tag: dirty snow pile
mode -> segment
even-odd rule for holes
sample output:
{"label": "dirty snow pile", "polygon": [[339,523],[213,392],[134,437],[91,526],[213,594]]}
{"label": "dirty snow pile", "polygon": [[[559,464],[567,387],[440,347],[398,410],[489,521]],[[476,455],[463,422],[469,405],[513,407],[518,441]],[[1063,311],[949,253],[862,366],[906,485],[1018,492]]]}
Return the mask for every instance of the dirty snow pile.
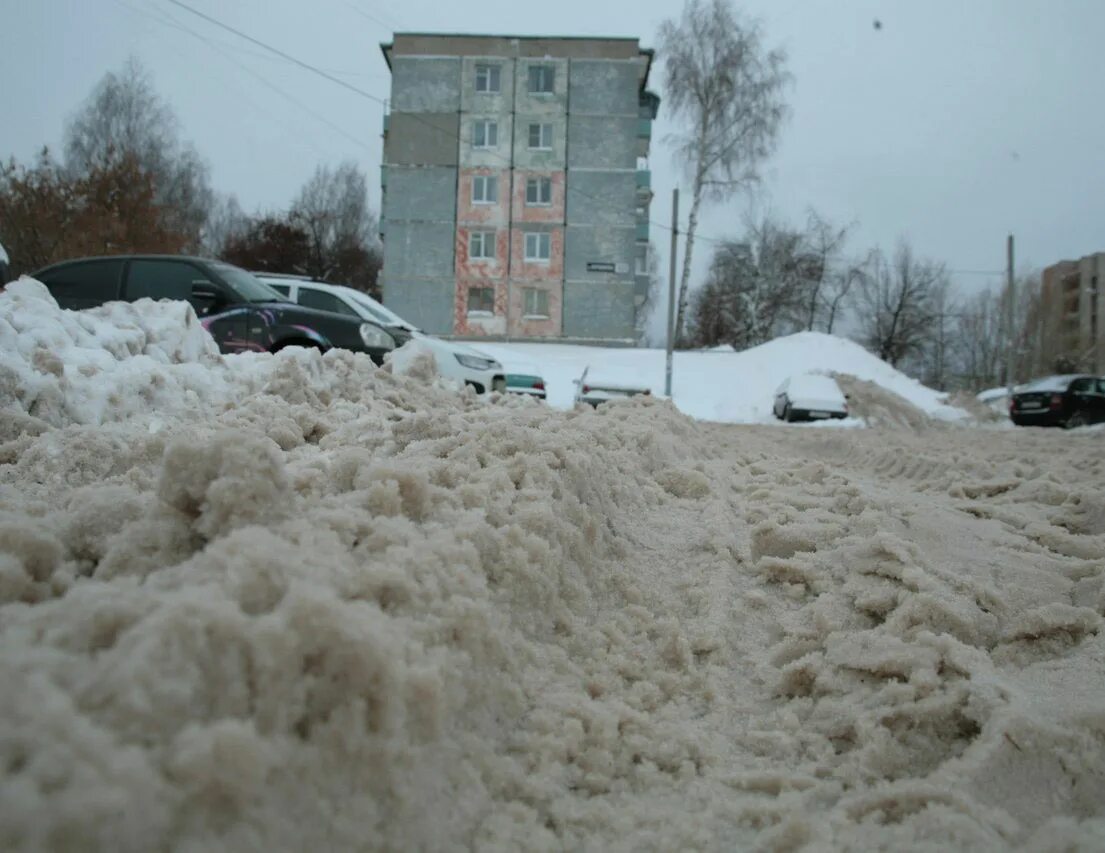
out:
{"label": "dirty snow pile", "polygon": [[[595,411],[554,411],[533,401],[452,392],[415,373],[399,376],[347,351],[219,358],[206,345],[187,352],[166,305],[118,315],[120,339],[46,303],[26,322],[19,291],[0,295],[0,310],[22,343],[5,330],[0,459],[0,847],[6,850],[685,849],[1100,849],[1105,842],[1105,466],[1092,435],[781,430],[696,424],[663,401],[644,399]],[[174,368],[183,365],[236,393],[209,401]],[[79,366],[122,395],[97,411]],[[171,387],[135,404],[133,376],[145,370]],[[53,402],[32,412],[35,387]]]}

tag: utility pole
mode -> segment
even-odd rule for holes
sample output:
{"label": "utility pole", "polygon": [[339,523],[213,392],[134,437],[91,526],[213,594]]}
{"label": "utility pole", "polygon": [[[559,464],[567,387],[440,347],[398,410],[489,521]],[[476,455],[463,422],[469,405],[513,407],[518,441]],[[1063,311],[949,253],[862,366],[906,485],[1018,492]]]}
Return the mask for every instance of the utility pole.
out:
{"label": "utility pole", "polygon": [[1007,314],[1007,355],[1006,374],[1008,392],[1011,399],[1014,391],[1014,372],[1016,341],[1015,321],[1016,309],[1014,273],[1014,238],[1011,233],[1007,238],[1007,293],[1008,297]]}
{"label": "utility pole", "polygon": [[672,381],[675,311],[675,301],[676,263],[678,228],[678,201],[679,191],[677,187],[673,189],[672,206],[671,242],[669,264],[669,295],[665,379],[665,395],[670,399],[672,395]]}

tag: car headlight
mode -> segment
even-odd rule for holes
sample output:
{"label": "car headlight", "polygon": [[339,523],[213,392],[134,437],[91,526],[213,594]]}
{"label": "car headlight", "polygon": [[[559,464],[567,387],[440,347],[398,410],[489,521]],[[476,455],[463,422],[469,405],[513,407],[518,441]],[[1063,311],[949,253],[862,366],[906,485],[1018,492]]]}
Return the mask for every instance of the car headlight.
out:
{"label": "car headlight", "polygon": [[395,348],[395,344],[394,339],[386,332],[373,324],[365,323],[359,327],[360,336],[365,346],[371,349],[382,349],[391,350]]}
{"label": "car headlight", "polygon": [[493,359],[456,353],[455,358],[462,366],[476,370],[501,370],[502,368],[500,363]]}

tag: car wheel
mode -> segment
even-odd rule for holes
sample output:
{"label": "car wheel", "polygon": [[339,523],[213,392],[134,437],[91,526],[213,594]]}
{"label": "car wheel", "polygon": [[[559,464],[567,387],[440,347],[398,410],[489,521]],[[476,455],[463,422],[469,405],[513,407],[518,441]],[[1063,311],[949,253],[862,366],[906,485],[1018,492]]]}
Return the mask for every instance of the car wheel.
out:
{"label": "car wheel", "polygon": [[1077,411],[1070,416],[1063,425],[1065,429],[1072,429],[1085,426],[1088,424],[1088,420],[1085,414],[1081,411]]}

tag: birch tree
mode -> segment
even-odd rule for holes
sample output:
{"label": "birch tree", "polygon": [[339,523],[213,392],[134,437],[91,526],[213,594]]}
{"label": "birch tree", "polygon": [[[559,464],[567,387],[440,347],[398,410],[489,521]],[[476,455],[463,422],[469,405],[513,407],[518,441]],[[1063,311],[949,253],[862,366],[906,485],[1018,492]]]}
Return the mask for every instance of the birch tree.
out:
{"label": "birch tree", "polygon": [[857,303],[858,317],[865,343],[871,351],[892,365],[897,365],[908,357],[920,354],[927,342],[938,310],[937,300],[940,289],[946,285],[947,275],[942,265],[916,258],[908,244],[902,243],[890,262],[880,254],[875,255],[873,269],[865,273],[859,285]]}
{"label": "birch tree", "polygon": [[760,23],[738,17],[728,0],[688,0],[680,19],[664,21],[659,33],[659,50],[666,59],[665,82],[667,106],[684,128],[670,138],[691,182],[691,202],[678,296],[675,337],[681,338],[686,317],[694,246],[702,204],[725,200],[757,181],[761,164],[774,150],[786,109],[782,92],[789,79],[783,50],[765,48]]}

